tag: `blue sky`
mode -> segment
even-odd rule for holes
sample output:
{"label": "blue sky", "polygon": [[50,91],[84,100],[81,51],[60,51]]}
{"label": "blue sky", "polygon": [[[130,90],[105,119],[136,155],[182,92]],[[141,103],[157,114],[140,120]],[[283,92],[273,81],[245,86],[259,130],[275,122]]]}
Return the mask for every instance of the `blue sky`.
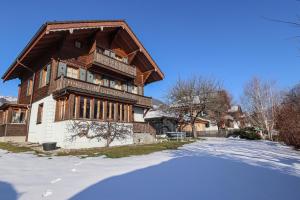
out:
{"label": "blue sky", "polygon": [[[222,81],[225,88],[229,90],[238,103],[245,82],[253,76],[258,76],[264,79],[276,80],[280,88],[289,88],[300,81],[300,42],[295,36],[300,35],[299,28],[287,24],[272,22],[264,19],[263,17],[294,21],[299,13],[300,2],[295,0],[217,0],[149,1],[96,1],[91,0],[79,1],[64,1],[60,0],[42,1],[21,1],[12,0],[0,3],[0,22],[1,26],[0,49],[0,74],[2,75],[8,67],[42,24],[46,21],[60,20],[91,19],[125,19],[165,74],[165,79],[147,86],[145,90],[146,95],[163,99],[167,90],[178,77],[188,78],[196,74],[209,77],[213,77]],[[17,96],[18,79],[4,83],[0,82],[0,95],[10,95]]]}

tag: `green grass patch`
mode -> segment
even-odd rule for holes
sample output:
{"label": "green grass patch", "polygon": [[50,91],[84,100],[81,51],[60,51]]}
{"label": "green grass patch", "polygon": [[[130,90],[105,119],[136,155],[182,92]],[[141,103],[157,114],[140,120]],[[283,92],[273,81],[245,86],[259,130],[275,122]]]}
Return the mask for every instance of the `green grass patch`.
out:
{"label": "green grass patch", "polygon": [[29,147],[23,147],[15,145],[11,143],[4,142],[0,142],[0,149],[6,150],[13,153],[19,153],[24,152],[35,151]]}
{"label": "green grass patch", "polygon": [[185,144],[187,144],[192,142],[194,141],[167,141],[165,142],[157,143],[153,144],[135,145],[122,146],[105,148],[94,148],[75,150],[66,151],[62,152],[59,152],[55,155],[60,156],[79,156],[83,158],[86,157],[93,157],[100,156],[104,155],[109,158],[118,158],[131,156],[136,155],[143,155],[148,154],[159,151],[166,150],[173,150],[177,149]]}

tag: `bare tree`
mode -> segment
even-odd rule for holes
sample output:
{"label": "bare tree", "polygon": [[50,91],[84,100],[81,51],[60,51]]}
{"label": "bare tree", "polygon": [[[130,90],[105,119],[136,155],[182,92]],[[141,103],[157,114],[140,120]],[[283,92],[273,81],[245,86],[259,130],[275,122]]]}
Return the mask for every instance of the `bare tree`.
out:
{"label": "bare tree", "polygon": [[105,140],[106,142],[106,147],[109,147],[112,142],[117,139],[119,140],[124,139],[131,135],[132,131],[132,126],[129,124],[122,123],[116,122],[109,122],[111,121],[104,122],[92,121],[81,119],[83,120],[72,120],[69,125],[68,129],[72,134],[69,139],[72,141],[76,140],[78,138],[85,137],[88,139],[97,139],[98,141]]}
{"label": "bare tree", "polygon": [[254,77],[245,85],[242,100],[243,107],[247,116],[247,118],[252,125],[257,127],[268,133],[269,139],[273,140],[272,139],[272,132],[274,131],[274,127],[276,122],[276,113],[281,100],[280,93],[276,87],[274,82],[267,82],[269,81],[264,82],[259,79]]}
{"label": "bare tree", "polygon": [[191,124],[192,128],[193,136],[197,138],[195,123],[198,117],[202,117],[210,111],[214,109],[216,105],[217,99],[217,94],[220,90],[220,85],[217,81],[213,79],[209,79],[201,77],[194,77],[187,80],[178,79],[168,92],[167,95],[167,110],[172,113],[178,117],[178,121],[187,124]]}
{"label": "bare tree", "polygon": [[279,109],[276,126],[278,128],[279,132],[280,139],[282,139],[286,144],[295,146],[296,148],[300,148],[300,122],[299,124],[300,118],[300,84],[295,87],[289,92],[285,96],[284,100]]}
{"label": "bare tree", "polygon": [[228,110],[230,109],[231,105],[232,99],[228,92],[224,89],[217,92],[215,97],[214,100],[214,104],[213,108],[211,108],[208,114],[208,118],[215,121],[217,125],[219,130],[224,125],[226,120],[224,116],[228,115]]}

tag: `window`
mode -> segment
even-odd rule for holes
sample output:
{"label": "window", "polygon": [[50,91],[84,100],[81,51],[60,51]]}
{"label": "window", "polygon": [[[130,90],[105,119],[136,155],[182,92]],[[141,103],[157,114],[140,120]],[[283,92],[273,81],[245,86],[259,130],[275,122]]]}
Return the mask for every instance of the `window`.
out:
{"label": "window", "polygon": [[107,87],[109,87],[109,79],[105,77],[103,79],[103,85]]}
{"label": "window", "polygon": [[85,110],[86,108],[85,118],[90,118],[90,108],[91,104],[90,103],[91,99],[90,98],[86,98],[85,101],[86,101],[86,105],[85,108],[86,106]]}
{"label": "window", "polygon": [[128,92],[132,93],[133,91],[133,85],[132,84],[128,84]]}
{"label": "window", "polygon": [[210,123],[206,123],[205,126],[207,128],[211,127],[210,126]]}
{"label": "window", "polygon": [[68,65],[67,70],[67,77],[74,78],[74,79],[78,79],[79,77],[79,72],[77,71],[80,71],[76,68],[70,67]]}
{"label": "window", "polygon": [[61,99],[57,101],[57,107],[58,105],[57,112],[58,112],[57,115],[57,120],[64,120],[65,118],[65,112],[66,100],[62,99]]}
{"label": "window", "polygon": [[79,41],[75,41],[75,47],[78,48],[82,48],[82,43]]}
{"label": "window", "polygon": [[114,80],[110,80],[110,86],[111,88],[115,88],[115,81]]}
{"label": "window", "polygon": [[27,96],[31,95],[32,94],[33,84],[33,80],[31,79],[29,79],[27,83],[27,93],[26,91]]}
{"label": "window", "polygon": [[111,119],[114,119],[115,117],[115,103],[111,103]]}
{"label": "window", "polygon": [[42,103],[38,105],[37,120],[37,124],[43,123],[42,122],[43,108],[43,103]]}
{"label": "window", "polygon": [[51,65],[49,64],[41,70],[39,76],[39,88],[46,86],[49,82],[50,81]]}
{"label": "window", "polygon": [[101,76],[97,74],[94,74],[94,84],[102,85],[102,83]]}
{"label": "window", "polygon": [[91,111],[90,113],[91,101],[90,103],[91,99],[87,97],[80,97],[80,99],[79,104],[80,102],[79,109],[79,118],[88,118],[88,119],[92,117],[90,115]]}
{"label": "window", "polygon": [[82,118],[84,118],[84,106],[85,108],[84,103],[84,97],[80,97],[79,113],[79,117]]}
{"label": "window", "polygon": [[93,118],[95,119],[99,119],[99,115],[98,104],[98,100],[94,100],[94,114]]}
{"label": "window", "polygon": [[127,91],[127,83],[123,83],[122,86],[122,90]]}
{"label": "window", "polygon": [[137,94],[138,94],[138,90],[137,86],[133,86],[133,88],[132,93]]}
{"label": "window", "polygon": [[121,82],[117,80],[115,82],[115,87],[113,88],[120,90],[122,89]]}
{"label": "window", "polygon": [[106,114],[107,114],[106,118],[109,119],[110,119],[110,104],[108,101],[106,104]]}
{"label": "window", "polygon": [[26,113],[26,111],[24,110],[18,109],[14,109],[12,112],[12,121],[10,122],[15,123],[25,123]]}

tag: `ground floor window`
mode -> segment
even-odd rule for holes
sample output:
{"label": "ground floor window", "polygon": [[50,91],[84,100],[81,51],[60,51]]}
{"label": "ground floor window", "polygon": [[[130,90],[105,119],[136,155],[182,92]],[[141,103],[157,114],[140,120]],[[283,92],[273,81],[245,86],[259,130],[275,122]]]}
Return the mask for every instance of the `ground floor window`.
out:
{"label": "ground floor window", "polygon": [[26,117],[26,110],[18,109],[13,109],[12,114],[12,118],[11,123],[25,123]]}
{"label": "ground floor window", "polygon": [[[73,108],[69,109],[74,113],[70,116],[73,116],[73,118],[85,119],[98,120],[105,120],[127,122],[131,122],[132,120],[132,105],[124,103],[109,100],[103,99],[94,98],[82,96],[75,96],[73,102]],[[62,108],[56,110],[59,112],[60,110],[63,112]],[[58,106],[62,107],[63,105],[62,104],[58,104]]]}
{"label": "ground floor window", "polygon": [[38,105],[37,118],[37,122],[35,123],[39,124],[42,123],[43,108],[43,103],[42,103]]}

